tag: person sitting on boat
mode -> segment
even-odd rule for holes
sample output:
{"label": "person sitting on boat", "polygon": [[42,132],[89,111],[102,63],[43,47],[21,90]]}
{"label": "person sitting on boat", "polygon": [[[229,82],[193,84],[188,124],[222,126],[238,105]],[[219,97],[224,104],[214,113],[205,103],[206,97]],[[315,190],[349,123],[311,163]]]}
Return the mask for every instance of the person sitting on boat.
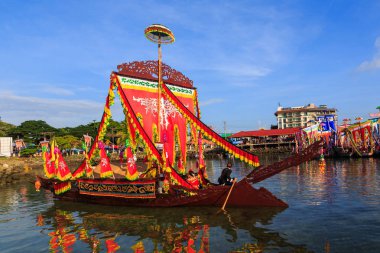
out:
{"label": "person sitting on boat", "polygon": [[227,163],[227,167],[223,169],[219,178],[218,179],[218,183],[221,185],[232,185],[234,178],[231,178],[232,168],[231,170],[232,164],[230,163],[231,162]]}
{"label": "person sitting on boat", "polygon": [[188,174],[187,180],[194,188],[199,189],[200,183],[198,177],[193,170],[190,170]]}

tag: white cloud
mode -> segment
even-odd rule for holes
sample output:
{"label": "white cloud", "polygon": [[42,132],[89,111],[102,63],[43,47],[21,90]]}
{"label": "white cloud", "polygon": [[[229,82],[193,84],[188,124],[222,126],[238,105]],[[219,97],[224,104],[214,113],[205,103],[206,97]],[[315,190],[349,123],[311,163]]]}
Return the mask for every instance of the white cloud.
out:
{"label": "white cloud", "polygon": [[376,50],[375,54],[372,59],[373,60],[365,61],[358,66],[357,70],[360,71],[367,71],[376,69],[380,69],[380,37],[378,37],[375,42],[375,46]]}
{"label": "white cloud", "polygon": [[222,72],[226,75],[243,77],[246,78],[253,78],[262,77],[266,76],[272,72],[269,68],[255,66],[246,64],[244,65],[236,65],[232,64],[228,66],[223,66],[214,68],[213,70],[217,71]]}
{"label": "white cloud", "polygon": [[73,126],[90,122],[94,119],[100,120],[102,110],[104,105],[101,103],[83,100],[57,99],[49,99],[30,96],[22,96],[16,95],[11,92],[4,92],[0,92],[0,100],[1,116],[3,121],[17,125],[27,120],[43,120],[55,127],[60,127]]}
{"label": "white cloud", "polygon": [[54,86],[47,85],[42,87],[40,88],[42,88],[44,92],[52,94],[60,95],[65,96],[69,96],[74,95],[74,93],[71,89],[67,89]]}
{"label": "white cloud", "polygon": [[207,106],[209,105],[221,103],[225,101],[224,99],[218,98],[213,98],[209,99],[205,101],[199,102],[199,105],[202,106]]}

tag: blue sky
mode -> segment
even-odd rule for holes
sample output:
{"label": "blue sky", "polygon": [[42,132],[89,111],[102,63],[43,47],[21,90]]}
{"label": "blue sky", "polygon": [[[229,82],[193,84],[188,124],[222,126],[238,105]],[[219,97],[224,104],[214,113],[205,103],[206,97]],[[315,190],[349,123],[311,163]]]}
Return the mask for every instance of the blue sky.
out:
{"label": "blue sky", "polygon": [[[144,37],[143,30],[151,24],[160,23],[170,27],[176,38],[175,44],[163,45],[163,61],[192,79],[198,90],[203,122],[223,132],[223,122],[226,121],[227,131],[252,130],[262,127],[267,128],[276,123],[275,112],[279,103],[284,107],[305,105],[311,103],[327,105],[338,109],[339,119],[361,117],[365,118],[380,105],[380,1],[137,1],[56,1],[52,0],[32,1],[0,0],[0,116],[2,121],[17,125],[26,120],[43,120],[55,127],[74,126],[100,120],[109,83],[109,75],[120,63],[138,60],[157,60],[157,47]],[[121,109],[116,106],[114,118],[121,121]]]}

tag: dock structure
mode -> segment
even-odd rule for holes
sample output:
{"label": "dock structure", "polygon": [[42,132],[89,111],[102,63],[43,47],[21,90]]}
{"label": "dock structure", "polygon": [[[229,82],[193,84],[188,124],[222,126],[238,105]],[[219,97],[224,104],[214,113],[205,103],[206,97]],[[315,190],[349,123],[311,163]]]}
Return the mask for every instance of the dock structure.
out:
{"label": "dock structure", "polygon": [[286,151],[292,151],[296,144],[296,139],[295,134],[301,130],[300,128],[287,128],[285,129],[275,129],[263,130],[241,131],[229,136],[230,141],[241,148],[250,152],[266,152],[271,150]]}

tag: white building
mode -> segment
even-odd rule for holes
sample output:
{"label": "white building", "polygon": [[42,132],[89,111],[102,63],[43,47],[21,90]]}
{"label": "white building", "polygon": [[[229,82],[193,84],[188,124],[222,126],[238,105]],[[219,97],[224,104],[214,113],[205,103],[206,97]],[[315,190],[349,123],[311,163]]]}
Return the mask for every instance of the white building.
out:
{"label": "white building", "polygon": [[303,128],[317,121],[317,117],[320,116],[333,115],[334,117],[335,125],[337,125],[337,109],[333,108],[329,108],[325,105],[317,106],[313,104],[309,104],[305,106],[289,107],[281,107],[280,105],[275,113],[276,118],[277,116],[277,121],[278,129],[292,128],[299,127]]}
{"label": "white building", "polygon": [[12,155],[13,151],[12,141],[12,137],[0,137],[0,156],[4,156],[9,157]]}

